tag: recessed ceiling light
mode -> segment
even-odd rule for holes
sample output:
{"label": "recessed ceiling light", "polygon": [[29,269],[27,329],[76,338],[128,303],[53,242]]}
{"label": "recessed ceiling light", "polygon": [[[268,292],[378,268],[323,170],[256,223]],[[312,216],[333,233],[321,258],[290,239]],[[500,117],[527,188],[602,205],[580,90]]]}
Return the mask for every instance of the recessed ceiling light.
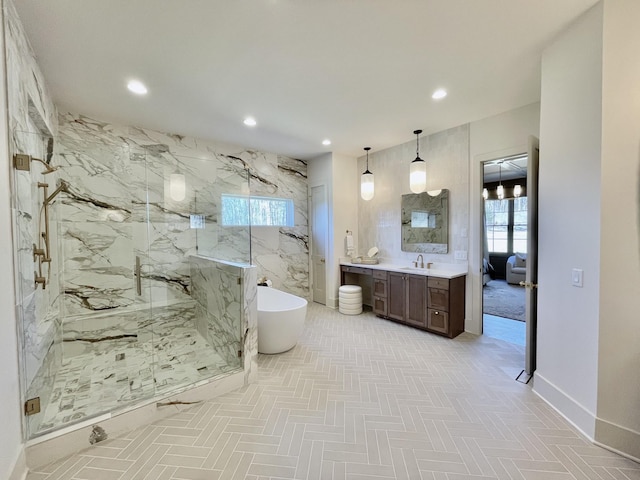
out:
{"label": "recessed ceiling light", "polygon": [[137,80],[132,80],[128,82],[127,87],[130,91],[136,94],[141,95],[147,94],[148,91],[146,86],[141,82]]}
{"label": "recessed ceiling light", "polygon": [[327,146],[331,145],[331,141],[329,139],[325,139],[322,141],[322,145]]}
{"label": "recessed ceiling light", "polygon": [[432,95],[432,99],[437,100],[441,99],[447,96],[447,94],[446,90],[442,89],[437,89]]}
{"label": "recessed ceiling light", "polygon": [[243,122],[246,126],[250,126],[252,127],[257,125],[257,124],[256,120],[252,117],[246,117]]}

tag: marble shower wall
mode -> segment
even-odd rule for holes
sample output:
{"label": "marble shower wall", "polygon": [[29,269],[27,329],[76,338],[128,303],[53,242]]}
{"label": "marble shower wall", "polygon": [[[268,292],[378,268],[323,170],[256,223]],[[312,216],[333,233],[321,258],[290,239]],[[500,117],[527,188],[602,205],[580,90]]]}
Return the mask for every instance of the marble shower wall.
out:
{"label": "marble shower wall", "polygon": [[293,227],[253,227],[251,231],[252,262],[258,267],[258,278],[265,277],[273,281],[273,286],[304,298],[310,299],[309,280],[309,252],[307,164],[303,161],[279,155],[269,155],[258,158],[252,165],[250,185],[252,195],[263,196],[270,196],[293,199],[295,212]]}
{"label": "marble shower wall", "polygon": [[[39,232],[44,230],[42,206],[44,190],[38,187],[38,182],[50,184],[49,193],[56,187],[57,173],[44,176],[41,172],[46,169],[41,163],[31,162],[31,172],[11,171],[12,211],[14,222],[14,254],[16,297],[15,307],[23,353],[20,357],[20,376],[23,389],[39,392],[42,400],[46,402],[50,386],[47,381],[60,363],[60,346],[61,334],[59,315],[58,263],[57,241],[55,229],[50,234],[52,262],[43,262],[41,270],[38,261],[34,262],[33,245],[44,248],[44,242]],[[23,153],[48,162],[48,142],[57,132],[56,111],[14,6],[10,0],[3,2],[4,11],[5,45],[7,72],[8,117],[11,134],[9,141],[10,154]],[[34,285],[34,270],[41,271],[47,282],[46,289]],[[57,213],[54,206],[49,212],[51,225],[56,222]]]}
{"label": "marble shower wall", "polygon": [[[55,152],[71,193],[61,200],[65,222],[61,223],[65,263],[63,274],[65,313],[73,315],[149,302],[172,302],[184,300],[190,295],[189,255],[197,254],[233,262],[257,264],[259,277],[267,276],[277,286],[308,299],[308,240],[306,163],[286,157],[139,128],[113,125],[80,115],[67,113],[59,116],[59,138]],[[295,207],[295,226],[291,227],[228,228],[218,225],[221,193],[247,194],[249,184],[251,194],[293,198]],[[143,260],[143,297],[132,296],[134,255],[126,258],[132,250]],[[184,175],[186,185],[185,199],[175,201],[171,195],[171,174]],[[204,228],[191,228],[192,214],[204,219]],[[150,224],[147,229],[145,195],[148,188]]]}
{"label": "marble shower wall", "polygon": [[[369,154],[369,168],[375,178],[375,197],[369,201],[363,201],[358,194],[358,253],[364,256],[370,247],[377,246],[380,251],[378,255],[387,261],[406,264],[415,259],[417,254],[402,251],[401,232],[401,195],[411,193],[409,186],[409,166],[416,154],[416,145],[415,140],[384,150]],[[469,201],[469,125],[465,124],[448,130],[420,138],[420,155],[427,163],[427,190],[449,189],[449,245],[447,254],[424,254],[424,262],[456,263],[454,255],[456,250],[468,251]],[[358,159],[358,172],[365,171],[365,156]]]}
{"label": "marble shower wall", "polygon": [[236,365],[240,367],[241,359],[237,353],[245,350],[242,346],[242,326],[244,318],[243,269],[248,267],[241,264],[235,264],[198,256],[190,256],[192,295],[196,303],[195,312],[195,325],[198,332],[230,366]]}

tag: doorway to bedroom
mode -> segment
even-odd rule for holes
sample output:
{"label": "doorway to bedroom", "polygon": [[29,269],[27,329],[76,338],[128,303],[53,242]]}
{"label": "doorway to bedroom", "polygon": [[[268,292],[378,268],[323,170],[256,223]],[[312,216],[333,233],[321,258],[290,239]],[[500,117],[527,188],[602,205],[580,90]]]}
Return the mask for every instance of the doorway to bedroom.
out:
{"label": "doorway to bedroom", "polygon": [[526,308],[525,287],[519,283],[525,281],[527,256],[527,215],[528,207],[526,186],[527,182],[527,154],[487,161],[483,163],[483,197],[484,201],[483,220],[483,334],[487,336],[524,346],[526,341]]}

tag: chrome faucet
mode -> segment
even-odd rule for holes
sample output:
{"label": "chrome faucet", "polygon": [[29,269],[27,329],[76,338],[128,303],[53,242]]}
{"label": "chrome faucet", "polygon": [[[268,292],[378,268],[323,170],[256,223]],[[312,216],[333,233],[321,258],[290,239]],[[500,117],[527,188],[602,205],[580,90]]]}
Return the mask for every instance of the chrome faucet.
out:
{"label": "chrome faucet", "polygon": [[424,264],[423,255],[421,254],[419,254],[417,258],[413,263],[416,268],[424,268]]}

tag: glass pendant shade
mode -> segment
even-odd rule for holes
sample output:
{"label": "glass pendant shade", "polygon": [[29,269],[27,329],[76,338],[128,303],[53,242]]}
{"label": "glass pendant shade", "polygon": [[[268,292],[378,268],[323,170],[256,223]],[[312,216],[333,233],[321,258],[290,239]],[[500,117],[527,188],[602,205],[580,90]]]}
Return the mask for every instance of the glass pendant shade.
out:
{"label": "glass pendant shade", "polygon": [[500,200],[504,199],[504,187],[501,185],[500,184],[497,188],[497,196]]}
{"label": "glass pendant shade", "polygon": [[513,190],[514,198],[515,196],[517,198],[521,196],[522,192],[522,187],[519,185],[515,185]]}
{"label": "glass pendant shade", "polygon": [[374,196],[374,192],[375,188],[374,183],[374,176],[371,172],[367,170],[362,174],[361,179],[361,195],[362,199],[367,201],[371,200]]}
{"label": "glass pendant shade", "polygon": [[410,190],[414,193],[421,193],[425,191],[427,186],[426,162],[419,157],[419,135],[423,130],[416,130],[413,132],[416,136],[416,158],[410,163]]}
{"label": "glass pendant shade", "polygon": [[373,173],[369,171],[368,166],[369,153],[370,147],[365,147],[364,149],[367,153],[366,165],[366,169],[363,173],[361,177],[361,184],[360,188],[361,192],[361,198],[366,201],[370,200],[374,197],[375,189],[374,181],[374,177]]}
{"label": "glass pendant shade", "polygon": [[483,199],[487,200],[489,196],[489,193],[487,188],[483,188],[482,195]]}
{"label": "glass pendant shade", "polygon": [[426,162],[418,157],[410,165],[410,188],[413,193],[423,193],[426,189]]}

